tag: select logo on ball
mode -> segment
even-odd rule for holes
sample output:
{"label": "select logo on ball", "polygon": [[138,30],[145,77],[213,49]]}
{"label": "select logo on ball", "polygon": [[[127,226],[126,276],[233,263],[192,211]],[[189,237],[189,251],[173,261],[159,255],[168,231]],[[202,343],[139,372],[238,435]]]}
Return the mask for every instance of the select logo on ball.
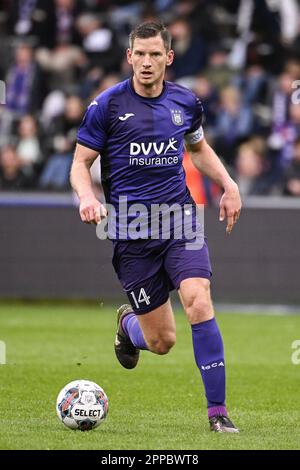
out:
{"label": "select logo on ball", "polygon": [[102,414],[102,410],[100,408],[98,409],[91,409],[87,410],[82,408],[76,408],[73,412],[73,414],[75,417],[79,417],[100,418]]}

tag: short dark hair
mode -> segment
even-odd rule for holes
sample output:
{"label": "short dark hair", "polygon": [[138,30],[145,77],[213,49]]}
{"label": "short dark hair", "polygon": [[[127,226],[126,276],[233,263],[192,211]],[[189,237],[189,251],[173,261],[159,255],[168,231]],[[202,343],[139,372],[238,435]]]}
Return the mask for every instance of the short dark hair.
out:
{"label": "short dark hair", "polygon": [[132,31],[129,36],[129,46],[132,50],[134,41],[136,38],[145,39],[153,37],[160,35],[164,43],[165,48],[167,52],[171,49],[171,35],[162,22],[156,21],[158,22],[145,22],[138,25]]}

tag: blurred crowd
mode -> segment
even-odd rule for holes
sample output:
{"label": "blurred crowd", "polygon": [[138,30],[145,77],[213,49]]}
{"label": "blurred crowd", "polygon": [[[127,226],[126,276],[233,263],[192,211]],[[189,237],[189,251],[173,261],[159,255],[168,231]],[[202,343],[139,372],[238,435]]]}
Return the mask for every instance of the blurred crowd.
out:
{"label": "blurred crowd", "polygon": [[[167,78],[194,90],[202,100],[205,111],[205,126],[206,137],[238,183],[243,195],[284,195],[300,196],[300,0],[156,0],[152,1],[94,0],[0,0],[0,79],[6,83],[6,105],[0,105],[0,190],[32,189],[62,191],[69,191],[69,172],[78,128],[86,107],[99,92],[131,76],[131,70],[125,59],[125,51],[128,46],[128,34],[138,22],[160,18],[172,32],[175,62],[167,71]],[[194,172],[186,156],[185,166],[189,183],[194,189],[197,201],[212,201],[218,196],[218,189]],[[95,183],[99,182],[99,170],[94,173]]]}

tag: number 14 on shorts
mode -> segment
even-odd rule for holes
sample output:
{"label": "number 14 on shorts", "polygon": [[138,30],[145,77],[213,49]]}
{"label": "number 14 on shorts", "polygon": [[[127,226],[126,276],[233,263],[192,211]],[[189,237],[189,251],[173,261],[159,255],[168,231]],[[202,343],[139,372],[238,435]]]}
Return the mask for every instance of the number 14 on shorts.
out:
{"label": "number 14 on shorts", "polygon": [[147,296],[146,292],[144,288],[140,288],[139,292],[137,297],[134,291],[131,291],[130,294],[131,295],[137,309],[140,308],[140,304],[145,303],[146,305],[150,305],[150,296]]}

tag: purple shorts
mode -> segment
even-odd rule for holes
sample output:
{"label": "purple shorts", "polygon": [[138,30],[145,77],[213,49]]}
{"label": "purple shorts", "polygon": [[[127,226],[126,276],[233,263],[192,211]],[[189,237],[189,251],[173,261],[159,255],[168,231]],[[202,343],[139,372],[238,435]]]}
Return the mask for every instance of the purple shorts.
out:
{"label": "purple shorts", "polygon": [[169,291],[175,289],[179,289],[181,281],[188,278],[205,278],[210,279],[212,274],[208,248],[205,237],[203,248],[195,250],[187,250],[186,245],[187,241],[180,239],[158,240],[149,239],[145,240],[141,239],[133,241],[118,241],[114,243],[113,266],[126,293],[133,309],[136,314],[143,314],[151,311],[165,303],[169,297]]}

